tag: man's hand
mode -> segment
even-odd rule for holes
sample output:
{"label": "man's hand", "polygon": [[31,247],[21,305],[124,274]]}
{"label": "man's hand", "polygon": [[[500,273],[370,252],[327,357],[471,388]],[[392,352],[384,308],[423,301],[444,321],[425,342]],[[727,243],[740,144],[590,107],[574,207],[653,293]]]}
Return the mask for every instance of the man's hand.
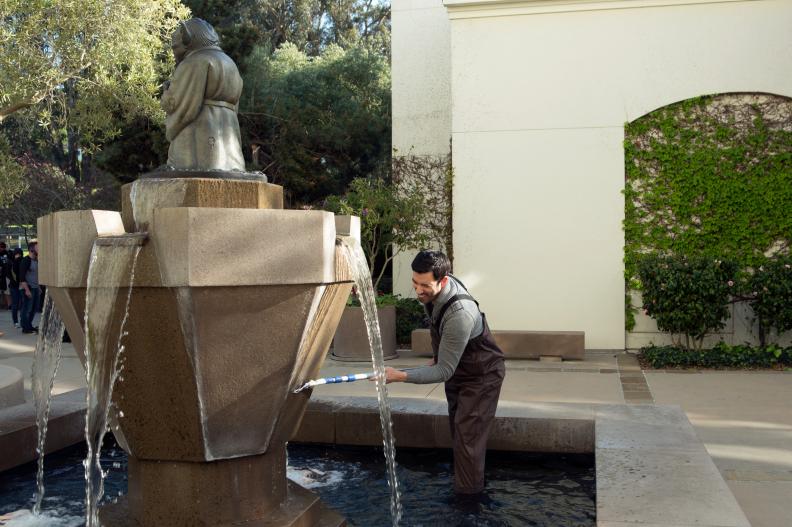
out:
{"label": "man's hand", "polygon": [[[406,381],[407,377],[407,373],[403,371],[395,369],[391,367],[385,367],[385,379],[387,384],[394,382],[402,382]],[[371,381],[375,381],[377,377],[373,376],[368,379]]]}
{"label": "man's hand", "polygon": [[32,296],[31,292],[26,282],[22,282],[19,284],[23,287],[21,287],[24,291],[24,293],[27,298],[31,298]]}

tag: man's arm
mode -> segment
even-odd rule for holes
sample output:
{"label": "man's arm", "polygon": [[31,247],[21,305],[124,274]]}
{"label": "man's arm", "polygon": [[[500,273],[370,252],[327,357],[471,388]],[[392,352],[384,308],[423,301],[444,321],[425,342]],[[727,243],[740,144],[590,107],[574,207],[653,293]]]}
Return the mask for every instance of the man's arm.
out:
{"label": "man's arm", "polygon": [[438,361],[435,365],[412,369],[406,372],[386,367],[386,382],[406,382],[418,384],[426,384],[444,382],[452,377],[470,338],[475,322],[471,314],[462,309],[447,316],[444,323],[443,330],[438,352]]}

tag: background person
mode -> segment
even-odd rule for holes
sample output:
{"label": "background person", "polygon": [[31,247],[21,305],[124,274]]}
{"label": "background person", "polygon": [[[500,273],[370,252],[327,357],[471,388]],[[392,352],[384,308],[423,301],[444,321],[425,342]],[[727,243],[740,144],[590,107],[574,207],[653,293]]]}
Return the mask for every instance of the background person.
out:
{"label": "background person", "polygon": [[28,251],[28,255],[23,258],[20,265],[19,284],[19,289],[23,296],[23,305],[21,317],[22,333],[37,333],[38,327],[33,326],[33,322],[39,301],[40,291],[38,280],[38,263],[37,242],[34,241],[29,244]]}
{"label": "background person", "polygon": [[22,249],[18,247],[13,250],[9,266],[9,274],[7,275],[9,280],[9,290],[11,297],[11,308],[14,327],[21,328],[20,315],[23,304],[22,300],[23,296],[20,290],[19,277],[23,255]]}
{"label": "background person", "polygon": [[11,302],[10,294],[8,290],[8,286],[10,270],[11,254],[7,249],[7,246],[5,242],[0,242],[0,307],[5,308],[10,308]]}

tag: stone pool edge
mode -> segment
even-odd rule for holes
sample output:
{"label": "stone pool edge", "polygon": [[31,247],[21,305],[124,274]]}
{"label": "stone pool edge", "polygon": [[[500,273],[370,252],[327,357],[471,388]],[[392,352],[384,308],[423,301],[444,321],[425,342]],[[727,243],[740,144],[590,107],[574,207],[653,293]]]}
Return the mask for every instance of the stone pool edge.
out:
{"label": "stone pool edge", "polygon": [[[564,403],[523,403],[500,401],[488,446],[493,450],[561,453],[591,453],[595,454],[597,527],[751,527],[749,522],[683,411],[677,406]],[[296,435],[291,440],[295,442],[379,446],[382,442],[376,398],[363,396],[313,396]],[[396,447],[446,448],[450,446],[446,404],[443,400],[409,398],[390,398]]]}
{"label": "stone pool edge", "polygon": [[[488,447],[495,450],[568,453],[594,453],[596,467],[597,527],[746,527],[750,524],[683,411],[677,406],[564,403],[519,403],[501,400]],[[380,446],[382,441],[376,397],[313,396],[293,442]],[[445,401],[413,398],[391,398],[391,406],[397,447],[447,448],[450,444]],[[35,413],[32,402],[0,411],[0,471],[35,460]],[[81,442],[84,438],[85,389],[54,396],[46,452],[54,451]]]}

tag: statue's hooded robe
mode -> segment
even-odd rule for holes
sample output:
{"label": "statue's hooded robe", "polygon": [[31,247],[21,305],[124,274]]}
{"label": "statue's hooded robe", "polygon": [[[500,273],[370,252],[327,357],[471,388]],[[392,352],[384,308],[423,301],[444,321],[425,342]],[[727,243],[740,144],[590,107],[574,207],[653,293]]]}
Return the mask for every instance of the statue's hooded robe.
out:
{"label": "statue's hooded robe", "polygon": [[241,149],[240,132],[237,116],[238,103],[242,92],[243,81],[234,62],[218,46],[210,46],[188,52],[176,68],[170,83],[162,98],[162,107],[166,113],[166,136],[170,143],[167,164],[176,169],[221,170],[245,171],[245,165]]}

